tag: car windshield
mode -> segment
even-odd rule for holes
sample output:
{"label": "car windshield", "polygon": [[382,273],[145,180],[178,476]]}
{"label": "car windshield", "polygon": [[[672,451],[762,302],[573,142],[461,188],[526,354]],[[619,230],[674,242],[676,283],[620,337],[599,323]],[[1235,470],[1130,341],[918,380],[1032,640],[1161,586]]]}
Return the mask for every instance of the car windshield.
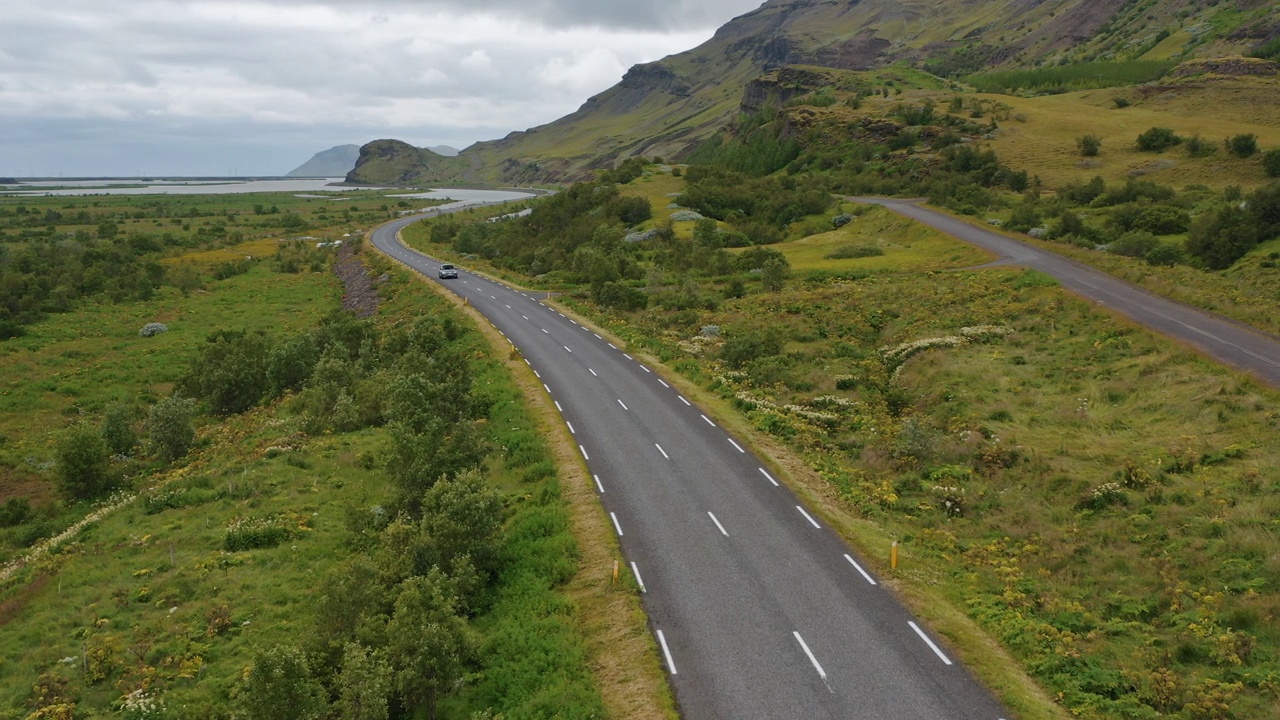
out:
{"label": "car windshield", "polygon": [[447,270],[452,269],[454,269],[454,266],[449,264],[445,264],[444,266],[443,264],[441,269]]}

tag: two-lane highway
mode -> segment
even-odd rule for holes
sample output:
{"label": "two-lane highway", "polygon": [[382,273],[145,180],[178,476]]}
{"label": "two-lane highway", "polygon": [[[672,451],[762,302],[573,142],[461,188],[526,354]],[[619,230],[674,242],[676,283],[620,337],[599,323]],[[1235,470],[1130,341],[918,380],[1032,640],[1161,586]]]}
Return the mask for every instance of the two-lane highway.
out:
{"label": "two-lane highway", "polygon": [[[604,338],[529,294],[462,270],[458,278],[439,282],[465,299],[518,348],[554,402],[586,463],[638,585],[684,718],[822,718],[954,720],[998,720],[1006,712],[876,580],[865,563],[769,472],[746,447],[655,373]],[[434,280],[440,263],[399,244],[397,231],[421,218],[406,218],[378,228],[371,237],[375,247]]]}

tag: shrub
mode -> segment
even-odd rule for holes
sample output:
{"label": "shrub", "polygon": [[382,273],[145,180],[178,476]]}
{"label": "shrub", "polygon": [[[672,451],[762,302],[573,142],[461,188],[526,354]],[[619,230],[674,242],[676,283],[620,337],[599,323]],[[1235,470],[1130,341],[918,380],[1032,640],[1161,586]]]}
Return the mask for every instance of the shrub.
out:
{"label": "shrub", "polygon": [[1113,102],[1116,109],[1123,109],[1128,107],[1132,104],[1128,98],[1118,96],[1113,98]]}
{"label": "shrub", "polygon": [[14,527],[25,523],[32,515],[32,508],[27,498],[8,498],[0,508],[0,528]]}
{"label": "shrub", "polygon": [[1162,243],[1152,249],[1143,257],[1148,264],[1155,266],[1172,266],[1184,262],[1185,256],[1181,246],[1177,244],[1169,243]]}
{"label": "shrub", "polygon": [[843,213],[832,218],[831,223],[834,228],[838,229],[852,222],[854,218],[853,214]]}
{"label": "shrub", "polygon": [[1258,149],[1256,135],[1250,133],[1246,134],[1238,134],[1227,139],[1224,143],[1228,151],[1240,158],[1247,158],[1257,153]]}
{"label": "shrub", "polygon": [[102,437],[108,448],[113,455],[128,456],[139,441],[132,424],[134,417],[133,409],[127,405],[116,403],[107,408],[101,430]]}
{"label": "shrub", "polygon": [[194,443],[195,433],[192,421],[195,410],[193,401],[175,396],[171,396],[154,405],[148,414],[146,426],[150,448],[162,461],[171,462],[186,455]]}
{"label": "shrub", "polygon": [[883,250],[877,246],[866,244],[852,244],[845,245],[825,255],[825,259],[851,259],[881,256],[885,254]]}
{"label": "shrub", "polygon": [[140,337],[150,337],[167,332],[168,330],[167,326],[162,323],[155,322],[151,323],[147,323],[139,332]]}
{"label": "shrub", "polygon": [[1280,149],[1272,149],[1262,154],[1262,164],[1265,172],[1269,177],[1280,178]]}
{"label": "shrub", "polygon": [[287,717],[302,720],[317,720],[324,716],[327,706],[325,689],[313,674],[305,653],[293,647],[279,646],[255,652],[252,666],[236,695],[239,717],[249,720],[264,720]]}
{"label": "shrub", "polygon": [[1107,251],[1114,254],[1138,258],[1145,257],[1161,245],[1160,241],[1151,233],[1139,230],[1126,233],[1111,243],[1107,245]]}
{"label": "shrub", "polygon": [[219,331],[210,336],[207,344],[179,384],[184,391],[206,402],[215,413],[225,415],[243,412],[254,406],[267,392],[269,383],[268,362],[270,355],[270,344],[264,336],[254,333]]}
{"label": "shrub", "polygon": [[277,515],[267,517],[247,517],[236,520],[227,529],[224,536],[224,550],[232,552],[275,547],[295,536],[293,530]]}
{"label": "shrub", "polygon": [[1256,246],[1259,240],[1258,231],[1247,213],[1236,205],[1230,205],[1200,217],[1191,226],[1186,245],[1187,251],[1201,261],[1206,268],[1213,270],[1225,269],[1233,264]]}
{"label": "shrub", "polygon": [[1190,157],[1206,157],[1214,154],[1217,148],[1214,144],[1202,139],[1198,133],[1185,141],[1185,147],[1187,152]]}
{"label": "shrub", "polygon": [[774,332],[735,335],[726,340],[720,354],[722,360],[732,367],[739,368],[759,358],[777,355],[781,353],[784,345],[781,337]]}
{"label": "shrub", "polygon": [[623,284],[614,282],[605,282],[594,291],[595,300],[602,306],[627,311],[631,311],[643,309],[648,305],[648,296],[643,290],[629,287]]}
{"label": "shrub", "polygon": [[1140,151],[1153,152],[1161,152],[1182,142],[1182,138],[1176,135],[1172,129],[1161,127],[1153,127],[1138,136],[1137,141],[1137,146]]}
{"label": "shrub", "polygon": [[81,426],[72,430],[62,438],[57,447],[58,484],[61,491],[68,497],[74,500],[92,499],[103,496],[112,488],[109,463],[109,448],[96,429],[86,426]]}
{"label": "shrub", "polygon": [[1092,134],[1087,134],[1077,139],[1077,145],[1080,155],[1084,157],[1095,157],[1099,155],[1102,143],[1101,138]]}

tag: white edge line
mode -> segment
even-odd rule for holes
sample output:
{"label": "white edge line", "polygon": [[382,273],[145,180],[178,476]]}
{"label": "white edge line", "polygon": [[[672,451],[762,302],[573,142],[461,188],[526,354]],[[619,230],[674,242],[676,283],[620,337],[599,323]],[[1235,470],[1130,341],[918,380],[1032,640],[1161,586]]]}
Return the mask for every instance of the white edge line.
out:
{"label": "white edge line", "polygon": [[670,457],[662,447],[660,444],[655,443],[655,446],[659,451],[666,459],[670,459]]}
{"label": "white edge line", "polygon": [[662,630],[657,630],[657,636],[664,653],[670,673],[674,675],[678,674],[672,658],[671,653],[666,641]]}
{"label": "white edge line", "polygon": [[747,452],[737,443],[731,438],[727,438],[730,443],[741,453]]}
{"label": "white edge line", "polygon": [[643,365],[640,365],[641,369],[645,371],[647,373],[652,373],[652,371],[648,368]]}
{"label": "white edge line", "polygon": [[630,360],[634,360],[634,358],[628,354],[627,353],[623,353],[626,358]]}
{"label": "white edge line", "polygon": [[642,593],[647,592],[636,563],[633,560],[630,564],[634,574],[636,580]]}
{"label": "white edge line", "polygon": [[681,401],[688,406],[692,406],[690,402],[685,398],[682,396],[678,396]]}
{"label": "white edge line", "polygon": [[793,631],[793,635],[800,645],[808,658],[818,673],[821,679],[826,680],[827,676],[825,672],[816,658],[799,633]]}
{"label": "white edge line", "polygon": [[566,425],[567,425],[569,430],[572,434],[576,435],[576,432],[571,422],[566,421]]}
{"label": "white edge line", "polygon": [[758,468],[760,473],[765,477],[776,487],[780,486],[777,480],[772,477],[764,468]]}
{"label": "white edge line", "polygon": [[716,427],[715,423],[704,414],[700,416],[703,420],[713,427]]}
{"label": "white edge line", "polygon": [[796,508],[805,518],[812,525],[817,529],[821,529],[821,527],[817,521],[804,510],[801,506],[797,505]]}
{"label": "white edge line", "polygon": [[619,537],[623,536],[623,532],[620,526],[620,524],[616,516],[616,513],[611,512],[610,516],[615,527],[615,529]]}
{"label": "white edge line", "polygon": [[544,388],[549,395],[551,392],[551,391],[548,385],[544,383]]}
{"label": "white edge line", "polygon": [[868,583],[874,586],[878,583],[849,555],[845,553],[844,557],[864,578]]}
{"label": "white edge line", "polygon": [[584,446],[580,445],[579,446],[580,450],[584,458],[584,459],[589,461],[589,456]]}
{"label": "white edge line", "polygon": [[629,409],[624,402],[620,399],[617,400],[620,406],[625,410],[629,410]]}
{"label": "white edge line", "polygon": [[558,401],[552,401],[554,402],[556,406],[558,411],[562,413],[564,412],[562,407]]}
{"label": "white edge line", "polygon": [[664,381],[660,379],[659,380],[660,384],[667,388],[670,388],[670,386]]}
{"label": "white edge line", "polygon": [[932,650],[946,665],[950,666],[954,664],[925,633],[921,629],[914,621],[909,621],[908,624],[915,632]]}
{"label": "white edge line", "polygon": [[594,479],[598,489],[601,494],[605,492],[599,477],[598,475],[593,475],[593,479]]}
{"label": "white edge line", "polygon": [[567,346],[564,346],[564,349],[570,353],[574,352]]}

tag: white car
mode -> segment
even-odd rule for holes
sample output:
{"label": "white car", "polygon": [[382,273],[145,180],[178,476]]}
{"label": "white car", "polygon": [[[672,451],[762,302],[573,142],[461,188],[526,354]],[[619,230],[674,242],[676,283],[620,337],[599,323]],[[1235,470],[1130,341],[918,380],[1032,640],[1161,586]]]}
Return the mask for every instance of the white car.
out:
{"label": "white car", "polygon": [[442,264],[438,272],[438,277],[441,279],[456,279],[458,276],[457,268],[451,264]]}

